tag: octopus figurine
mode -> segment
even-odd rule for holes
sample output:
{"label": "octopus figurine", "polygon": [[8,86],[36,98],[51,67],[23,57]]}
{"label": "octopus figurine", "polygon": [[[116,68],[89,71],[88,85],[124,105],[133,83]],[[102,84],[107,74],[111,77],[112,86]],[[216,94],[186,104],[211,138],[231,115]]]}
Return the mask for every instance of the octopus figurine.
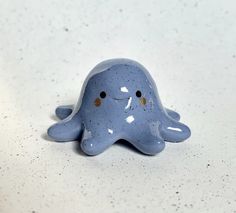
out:
{"label": "octopus figurine", "polygon": [[165,142],[180,142],[190,137],[191,133],[189,128],[184,124],[179,122],[181,116],[176,112],[163,107],[159,97],[156,85],[149,73],[142,65],[135,61],[128,59],[111,59],[100,63],[93,69],[87,77],[82,88],[81,94],[77,105],[59,106],[56,110],[56,116],[62,120],[48,128],[48,134],[53,140],[61,142],[72,141],[76,140],[80,141],[80,145],[83,152],[91,156],[98,155],[107,149],[118,140],[122,139],[133,145],[141,152],[148,155],[154,155],[162,151],[165,147]]}

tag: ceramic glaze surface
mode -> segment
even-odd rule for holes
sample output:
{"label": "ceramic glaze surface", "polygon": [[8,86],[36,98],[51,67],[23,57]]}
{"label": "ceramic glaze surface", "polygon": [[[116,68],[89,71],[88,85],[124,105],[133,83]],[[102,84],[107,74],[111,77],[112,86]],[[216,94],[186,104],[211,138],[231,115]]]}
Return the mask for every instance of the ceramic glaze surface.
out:
{"label": "ceramic glaze surface", "polygon": [[54,140],[63,142],[68,141],[77,140],[81,141],[81,149],[88,155],[96,155],[101,153],[117,141],[123,139],[130,143],[140,151],[145,154],[154,155],[163,150],[165,146],[165,141],[172,142],[181,142],[189,137],[191,133],[189,128],[185,125],[179,122],[180,117],[178,113],[163,107],[159,98],[156,86],[152,78],[146,69],[137,62],[127,59],[111,59],[98,64],[90,73],[84,83],[78,103],[75,107],[71,105],[65,106],[59,106],[56,110],[56,114],[62,121],[55,124],[48,129],[48,135]]}

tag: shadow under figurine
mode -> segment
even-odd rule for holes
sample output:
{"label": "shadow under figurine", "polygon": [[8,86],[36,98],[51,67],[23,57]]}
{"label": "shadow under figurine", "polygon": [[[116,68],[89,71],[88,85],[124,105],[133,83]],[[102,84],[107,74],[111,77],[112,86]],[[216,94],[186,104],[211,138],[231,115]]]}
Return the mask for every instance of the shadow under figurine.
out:
{"label": "shadow under figurine", "polygon": [[165,141],[172,142],[180,142],[190,137],[191,133],[189,128],[185,125],[179,122],[180,116],[178,113],[163,107],[160,100],[155,83],[149,73],[142,65],[135,61],[127,59],[111,59],[98,64],[89,74],[84,83],[78,104],[74,108],[72,105],[66,106],[59,106],[56,110],[56,114],[62,121],[55,124],[48,129],[48,134],[53,140],[63,142],[77,140],[81,140],[81,150],[88,155],[96,155],[101,153],[113,144],[120,139],[126,140],[143,153],[149,155],[154,155],[162,151],[165,146]]}

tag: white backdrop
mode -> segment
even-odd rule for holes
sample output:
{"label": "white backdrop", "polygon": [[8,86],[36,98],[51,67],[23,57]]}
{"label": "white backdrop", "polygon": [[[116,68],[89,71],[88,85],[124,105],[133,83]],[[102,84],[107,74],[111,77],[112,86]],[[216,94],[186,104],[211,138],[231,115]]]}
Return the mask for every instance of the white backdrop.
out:
{"label": "white backdrop", "polygon": [[[0,0],[0,169],[0,212],[6,213],[17,212],[125,212],[236,212],[236,100],[235,96],[236,84],[236,2],[232,0],[208,0],[204,1],[180,0],[109,0],[43,0],[39,1],[25,0]],[[46,129],[55,121],[53,115],[56,105],[76,103],[83,81],[90,70],[102,60],[116,57],[125,57],[137,60],[149,69],[157,84],[162,102],[166,106],[178,111],[182,116],[182,121],[192,128],[192,137],[182,144],[168,144],[163,152],[154,157],[145,156],[126,146],[119,144],[113,146],[103,154],[95,157],[86,157],[79,151],[78,143],[74,142],[61,144],[45,140]]]}

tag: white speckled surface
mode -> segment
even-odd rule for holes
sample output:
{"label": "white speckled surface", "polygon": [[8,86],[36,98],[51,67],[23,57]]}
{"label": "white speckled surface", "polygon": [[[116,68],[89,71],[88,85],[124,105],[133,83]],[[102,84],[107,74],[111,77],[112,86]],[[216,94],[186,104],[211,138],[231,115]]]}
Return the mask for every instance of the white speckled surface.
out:
{"label": "white speckled surface", "polygon": [[[236,1],[211,0],[205,1],[182,0],[178,1],[164,0],[116,0],[112,1],[98,0],[44,0],[38,1],[0,0],[0,177],[0,209],[1,213],[102,212],[214,212],[236,213],[236,102],[235,94],[236,86]],[[158,84],[159,92],[163,103],[181,113],[183,121],[192,128],[192,137],[183,144],[167,144],[165,151],[154,157],[145,156],[124,145],[115,145],[98,157],[85,157],[78,149],[78,143],[74,142],[61,144],[45,140],[43,136],[48,126],[55,122],[53,112],[57,105],[75,103],[78,97],[82,83],[91,68],[102,60],[115,57],[128,57],[139,61],[148,68]]]}

